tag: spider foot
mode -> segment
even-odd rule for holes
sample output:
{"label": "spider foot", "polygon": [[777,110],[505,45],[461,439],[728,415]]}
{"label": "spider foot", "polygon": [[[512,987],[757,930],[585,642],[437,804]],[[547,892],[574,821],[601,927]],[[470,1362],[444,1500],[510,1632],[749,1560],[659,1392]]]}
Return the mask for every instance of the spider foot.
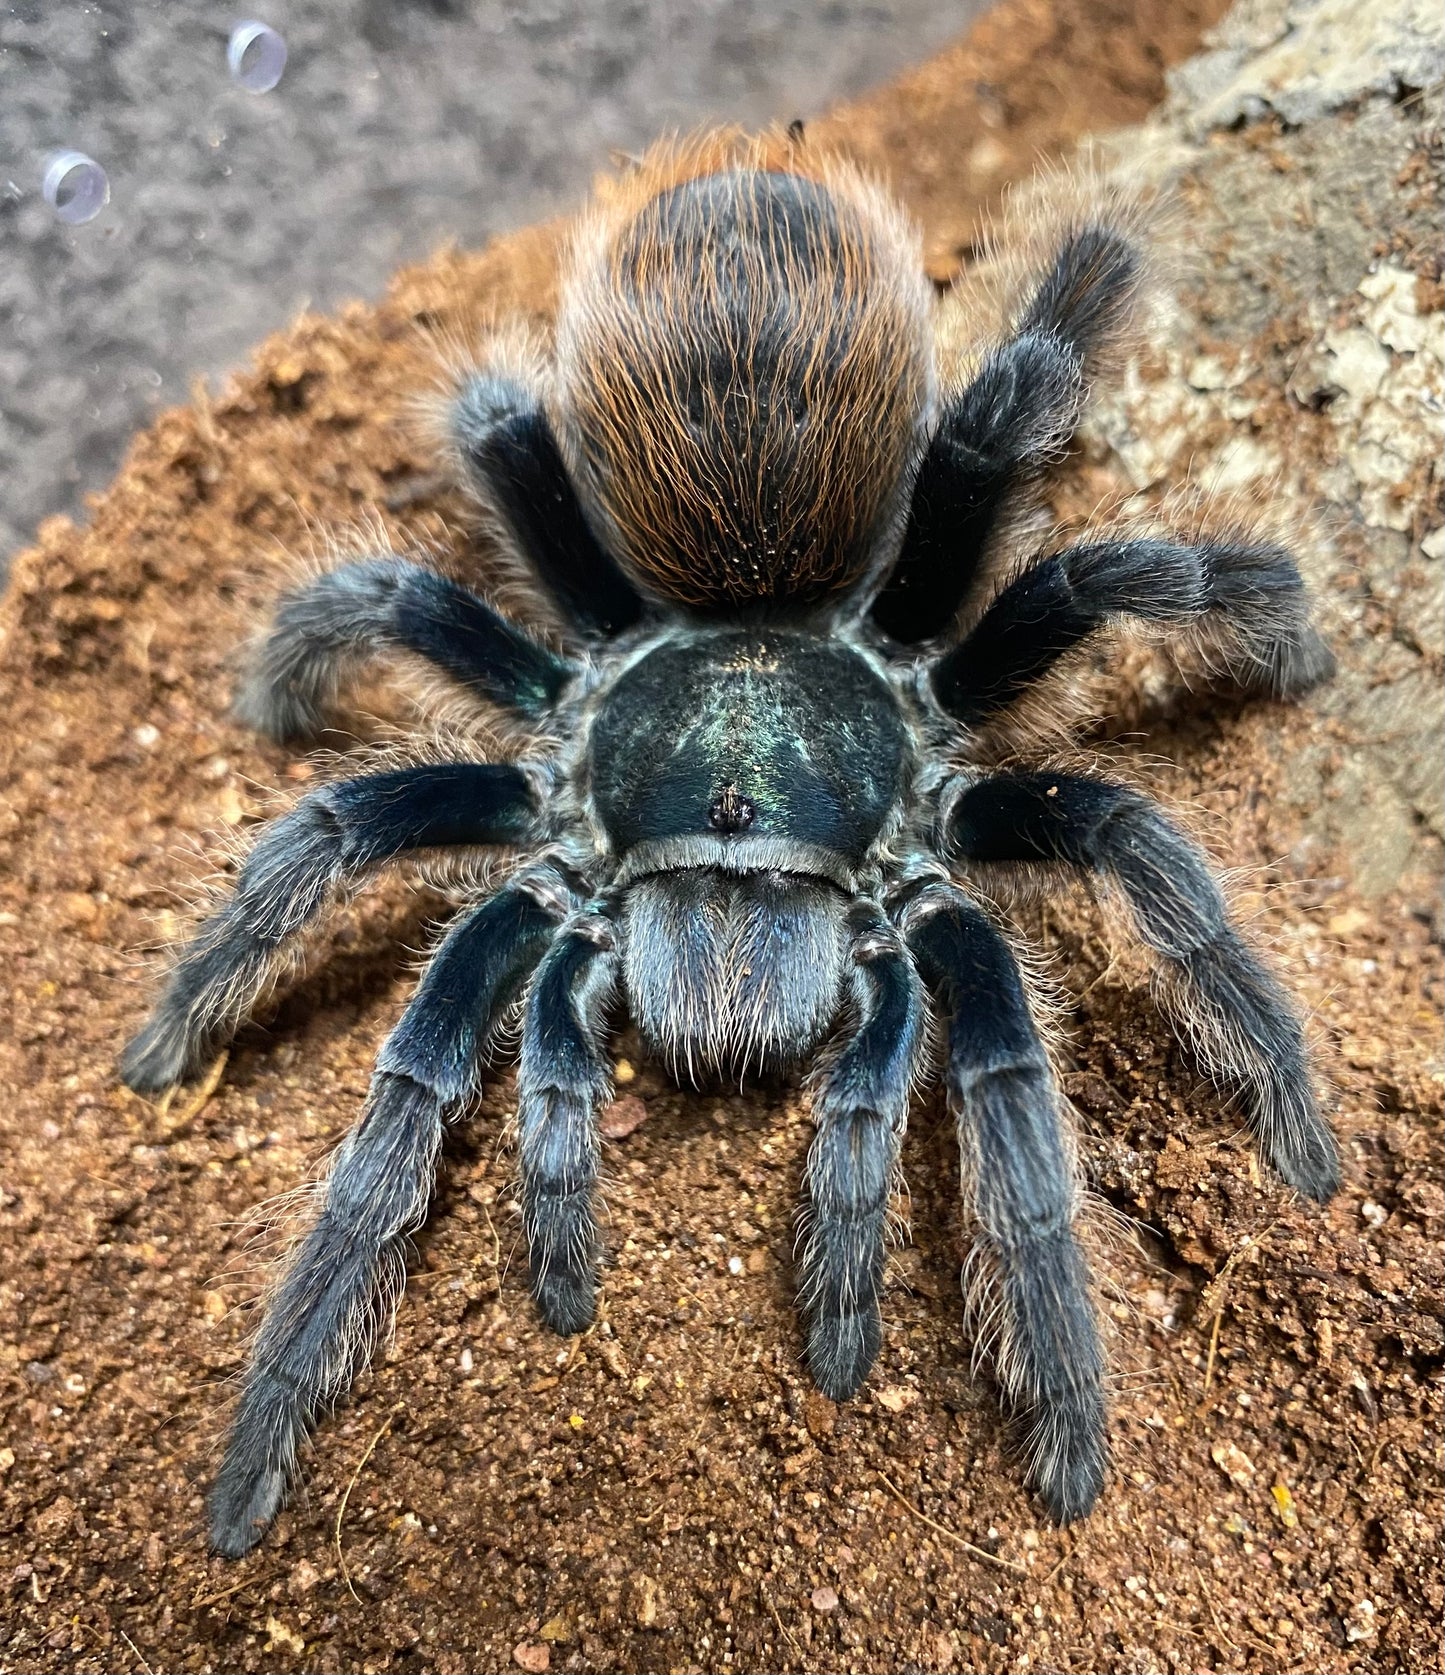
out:
{"label": "spider foot", "polygon": [[1064,1526],[1086,1516],[1092,1509],[1103,1487],[1107,1454],[1105,1409],[1099,1391],[1079,1391],[1049,1403],[1035,1421],[1028,1444],[1031,1461],[1029,1481],[1056,1522]]}
{"label": "spider foot", "polygon": [[533,1280],[532,1289],[541,1316],[550,1329],[565,1337],[575,1336],[591,1327],[596,1317],[597,1300],[595,1279],[591,1270],[569,1271],[553,1268]]}
{"label": "spider foot", "polygon": [[207,1056],[203,1044],[161,1012],[157,1013],[128,1043],[121,1057],[120,1074],[125,1085],[135,1092],[144,1095],[158,1094],[188,1079],[203,1066]]}
{"label": "spider foot", "polygon": [[233,1470],[228,1463],[208,1500],[211,1546],[216,1553],[227,1558],[241,1558],[259,1543],[280,1509],[287,1490],[287,1474],[278,1467],[236,1466]]}
{"label": "spider foot", "polygon": [[1279,697],[1289,697],[1304,693],[1330,680],[1337,671],[1337,659],[1332,649],[1320,634],[1310,625],[1304,625],[1296,636],[1281,643],[1276,653],[1271,688]]}
{"label": "spider foot", "polygon": [[1277,1136],[1264,1147],[1267,1159],[1278,1176],[1288,1185],[1316,1202],[1326,1203],[1335,1195],[1341,1183],[1341,1163],[1338,1145],[1330,1128],[1314,1109],[1311,1101],[1309,1121],[1303,1121]]}
{"label": "spider foot", "polygon": [[1333,651],[1316,629],[1307,622],[1300,622],[1287,632],[1282,631],[1250,649],[1250,655],[1239,659],[1231,673],[1232,683],[1236,690],[1246,695],[1281,700],[1296,698],[1329,681],[1337,672],[1337,660]]}
{"label": "spider foot", "polygon": [[246,1390],[220,1471],[207,1502],[212,1550],[227,1558],[241,1558],[258,1544],[284,1503],[289,1485],[297,1435],[295,1391],[264,1375]]}
{"label": "spider foot", "polygon": [[845,1314],[817,1315],[810,1321],[808,1335],[808,1361],[814,1382],[824,1395],[835,1401],[843,1401],[856,1394],[871,1370],[881,1346],[882,1334],[880,1310],[875,1302]]}

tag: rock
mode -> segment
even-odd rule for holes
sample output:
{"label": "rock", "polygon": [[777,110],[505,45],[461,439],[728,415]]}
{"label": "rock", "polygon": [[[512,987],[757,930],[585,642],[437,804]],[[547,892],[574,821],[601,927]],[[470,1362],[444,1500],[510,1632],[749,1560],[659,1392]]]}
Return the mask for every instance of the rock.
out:
{"label": "rock", "polygon": [[649,1113],[647,1104],[637,1095],[625,1095],[614,1100],[603,1113],[598,1125],[600,1134],[605,1138],[614,1140],[624,1138],[632,1133],[646,1121]]}
{"label": "rock", "polygon": [[1240,1489],[1250,1489],[1256,1478],[1256,1469],[1252,1460],[1232,1443],[1215,1444],[1211,1451],[1211,1456],[1222,1472]]}
{"label": "rock", "polygon": [[313,1591],[321,1582],[321,1573],[313,1563],[303,1557],[293,1568],[287,1582],[287,1592],[294,1598],[303,1596]]}
{"label": "rock", "polygon": [[635,1622],[641,1627],[650,1629],[657,1626],[661,1607],[661,1597],[657,1582],[650,1575],[639,1573],[632,1579],[629,1590],[631,1612]]}
{"label": "rock", "polygon": [[[1146,127],[1110,143],[1108,153],[1188,206],[1176,221],[1164,262],[1182,281],[1148,336],[1152,364],[1105,399],[1093,423],[1096,441],[1140,493],[1191,477],[1205,492],[1242,492],[1245,516],[1261,512],[1297,546],[1340,671],[1308,701],[1317,719],[1309,738],[1279,746],[1284,802],[1312,840],[1347,857],[1355,884],[1375,898],[1403,885],[1425,898],[1440,867],[1445,826],[1445,602],[1440,573],[1445,326],[1439,169],[1431,147],[1445,62],[1445,25],[1434,1],[1247,0],[1213,33],[1214,48],[1171,75],[1171,97]],[[1397,89],[1434,87],[1431,92],[1397,102]]]}
{"label": "rock", "polygon": [[877,1391],[875,1399],[886,1411],[895,1414],[901,1414],[916,1403],[919,1398],[918,1390],[903,1386],[885,1386]]}
{"label": "rock", "polygon": [[1175,74],[1175,85],[1192,99],[1188,127],[1195,136],[1273,112],[1290,125],[1308,124],[1374,94],[1387,95],[1437,84],[1445,73],[1445,43],[1437,0],[1252,0],[1244,0],[1214,33],[1216,49]]}
{"label": "rock", "polygon": [[268,1615],[265,1625],[268,1638],[264,1649],[269,1652],[278,1649],[283,1649],[298,1658],[304,1654],[306,1647],[303,1637],[281,1620],[273,1615]]}

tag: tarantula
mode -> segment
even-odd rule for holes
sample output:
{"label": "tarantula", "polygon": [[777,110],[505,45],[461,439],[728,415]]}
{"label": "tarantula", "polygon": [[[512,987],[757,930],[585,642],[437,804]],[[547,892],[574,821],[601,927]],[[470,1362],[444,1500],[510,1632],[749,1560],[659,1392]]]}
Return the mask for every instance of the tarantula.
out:
{"label": "tarantula", "polygon": [[622,1006],[675,1074],[690,1081],[816,1059],[799,1260],[811,1376],[835,1400],[857,1392],[879,1352],[889,1205],[911,1093],[927,1070],[934,1012],[970,1211],[995,1287],[1004,1395],[1031,1422],[1030,1481],[1058,1521],[1089,1512],[1106,1470],[1105,1364],[1075,1219],[1081,1196],[1059,1092],[1021,971],[986,884],[999,870],[1090,875],[1113,889],[1154,960],[1163,1007],[1283,1180],[1318,1201],[1336,1190],[1338,1149],[1314,1099],[1302,1030],[1287,998],[1232,922],[1205,858],[1152,801],[1122,785],[1041,765],[998,772],[997,724],[1101,627],[1128,618],[1210,644],[1213,662],[1238,688],[1284,697],[1330,670],[1292,556],[1264,538],[1110,534],[1037,554],[1001,586],[987,557],[1010,513],[1072,436],[1087,389],[1135,314],[1145,255],[1133,219],[1105,197],[1032,225],[1033,268],[1015,266],[989,341],[965,356],[925,276],[916,233],[884,192],[848,164],[783,136],[659,148],[601,194],[572,237],[551,344],[480,357],[455,387],[444,424],[456,465],[566,626],[559,640],[530,634],[455,580],[391,553],[346,563],[286,596],[238,702],[241,716],[277,741],[314,737],[358,660],[409,653],[533,729],[518,762],[434,762],[325,783],[262,832],[225,903],[198,929],[122,1066],[132,1089],[156,1091],[196,1072],[246,1017],[339,886],[407,856],[497,844],[523,853],[505,884],[457,913],[380,1056],[363,1116],[334,1155],[321,1211],[276,1290],[255,1343],[209,1510],[214,1547],[235,1556],[253,1547],[283,1502],[299,1446],[324,1405],[345,1391],[395,1303],[407,1236],[423,1222],[446,1123],[469,1103],[500,1025],[522,1008],[516,1148],[531,1290],[547,1324],[571,1335],[593,1322],[598,1282],[598,1113],[610,1098],[608,1028]]}

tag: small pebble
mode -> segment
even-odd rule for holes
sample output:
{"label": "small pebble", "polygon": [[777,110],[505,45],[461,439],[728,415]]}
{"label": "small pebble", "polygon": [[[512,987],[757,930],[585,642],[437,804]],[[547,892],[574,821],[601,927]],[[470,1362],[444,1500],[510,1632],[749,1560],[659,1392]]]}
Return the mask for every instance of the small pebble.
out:
{"label": "small pebble", "polygon": [[644,1628],[651,1628],[657,1623],[660,1611],[660,1592],[656,1581],[645,1574],[639,1574],[635,1579],[632,1590],[633,1613],[636,1621]]}
{"label": "small pebble", "polygon": [[1236,1446],[1231,1443],[1220,1443],[1211,1448],[1211,1457],[1228,1478],[1239,1487],[1247,1489],[1252,1485],[1255,1477],[1255,1464]]}
{"label": "small pebble", "polygon": [[92,896],[81,892],[66,893],[60,902],[64,916],[71,925],[80,926],[94,922],[98,916],[99,909]]}
{"label": "small pebble", "polygon": [[621,1139],[631,1134],[648,1119],[648,1108],[642,1099],[634,1095],[625,1095],[611,1102],[599,1121],[599,1131],[605,1139]]}
{"label": "small pebble", "polygon": [[830,1613],[837,1609],[840,1602],[837,1592],[831,1586],[823,1585],[812,1590],[811,1601],[813,1608],[821,1613]]}
{"label": "small pebble", "polygon": [[918,1401],[918,1391],[909,1387],[896,1385],[883,1387],[877,1391],[875,1400],[887,1411],[894,1414],[901,1414]]}
{"label": "small pebble", "polygon": [[1299,1520],[1294,1500],[1288,1487],[1282,1483],[1276,1483],[1271,1490],[1278,1515],[1286,1528],[1294,1528],[1298,1526]]}
{"label": "small pebble", "polygon": [[287,1624],[273,1615],[268,1615],[265,1624],[268,1640],[264,1650],[272,1650],[277,1647],[281,1647],[296,1657],[302,1656],[306,1649],[304,1638]]}
{"label": "small pebble", "polygon": [[288,1594],[294,1597],[304,1595],[314,1590],[320,1583],[322,1579],[320,1571],[310,1561],[303,1558],[294,1567],[286,1585]]}

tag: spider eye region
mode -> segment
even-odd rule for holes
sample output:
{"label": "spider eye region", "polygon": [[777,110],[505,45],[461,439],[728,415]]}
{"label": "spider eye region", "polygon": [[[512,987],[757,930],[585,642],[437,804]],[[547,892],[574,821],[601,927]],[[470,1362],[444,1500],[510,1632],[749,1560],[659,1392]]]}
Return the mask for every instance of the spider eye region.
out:
{"label": "spider eye region", "polygon": [[745,831],[753,824],[757,814],[757,808],[753,800],[740,792],[735,785],[730,784],[720,790],[709,806],[708,813],[708,824],[717,831],[728,835]]}

